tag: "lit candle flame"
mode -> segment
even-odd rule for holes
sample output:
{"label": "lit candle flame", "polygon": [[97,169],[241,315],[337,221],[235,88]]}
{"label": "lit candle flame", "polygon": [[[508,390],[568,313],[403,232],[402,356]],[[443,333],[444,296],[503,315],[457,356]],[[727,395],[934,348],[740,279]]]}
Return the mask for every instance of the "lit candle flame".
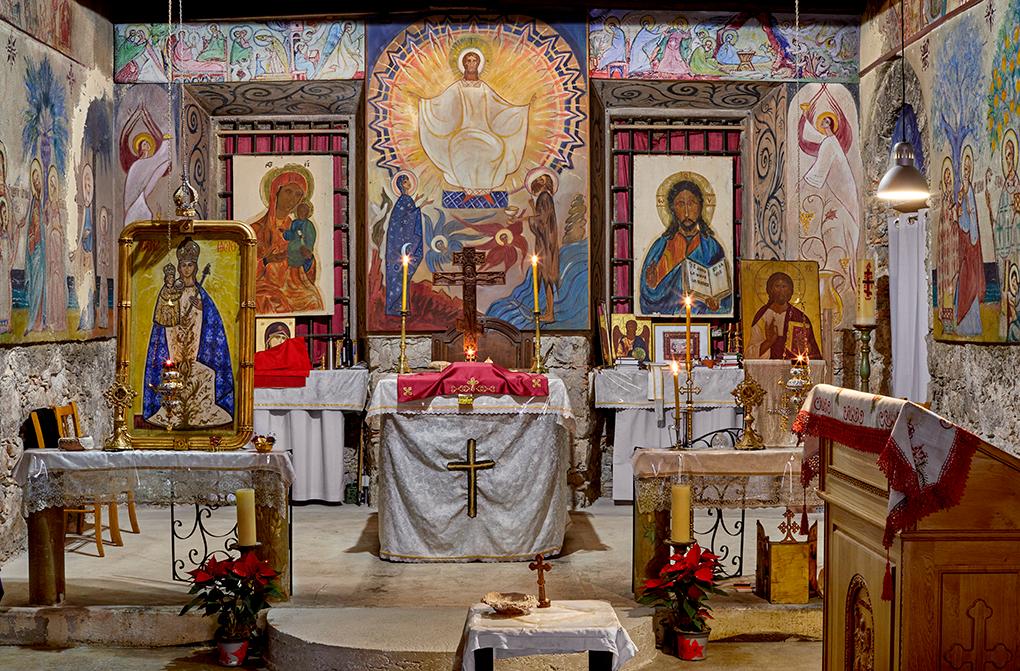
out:
{"label": "lit candle flame", "polygon": [[402,263],[405,267],[409,265],[410,261],[410,256],[406,254],[402,255]]}
{"label": "lit candle flame", "polygon": [[679,374],[679,367],[680,369],[679,363],[676,359],[670,360],[670,367],[673,375],[676,376]]}
{"label": "lit candle flame", "polygon": [[532,265],[537,265],[539,257],[537,255],[533,254],[531,257],[531,261]]}
{"label": "lit candle flame", "polygon": [[685,306],[689,307],[692,306],[692,298],[691,294],[686,294],[684,297],[684,302]]}
{"label": "lit candle flame", "polygon": [[799,353],[796,358],[796,362],[799,364],[804,364],[807,360],[806,355],[803,353]]}

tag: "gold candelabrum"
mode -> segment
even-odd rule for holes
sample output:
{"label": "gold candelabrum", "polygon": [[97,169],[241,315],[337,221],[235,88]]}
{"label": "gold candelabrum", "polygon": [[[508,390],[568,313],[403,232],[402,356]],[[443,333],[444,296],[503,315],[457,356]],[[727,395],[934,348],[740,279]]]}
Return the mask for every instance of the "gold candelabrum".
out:
{"label": "gold candelabrum", "polygon": [[156,385],[149,386],[160,398],[160,405],[166,412],[166,431],[173,431],[180,422],[183,403],[181,396],[183,385],[180,372],[177,368],[177,364],[169,359],[162,365],[160,383]]}
{"label": "gold candelabrum", "polygon": [[400,350],[398,361],[397,370],[398,374],[407,374],[411,373],[407,358],[406,349],[406,320],[409,312],[405,309],[401,311],[401,327]]}
{"label": "gold candelabrum", "polygon": [[737,402],[743,409],[744,424],[742,437],[734,445],[735,449],[742,450],[755,450],[764,449],[765,445],[762,437],[754,428],[754,408],[762,404],[765,398],[765,391],[757,381],[747,373],[746,368],[744,380],[733,389],[731,393]]}
{"label": "gold candelabrum", "polygon": [[871,369],[870,358],[872,331],[876,329],[876,324],[855,324],[854,329],[859,332],[861,358],[859,371],[860,379],[860,390],[866,392],[870,391],[870,379]]}
{"label": "gold candelabrum", "polygon": [[532,373],[545,373],[549,371],[545,366],[542,359],[541,348],[540,311],[534,310],[534,316],[535,330],[534,345],[533,362],[530,371]]}
{"label": "gold candelabrum", "polygon": [[[692,447],[694,429],[693,424],[695,409],[693,398],[695,394],[700,394],[702,389],[693,383],[692,370],[688,367],[686,380],[683,386],[678,387],[675,396],[676,407],[674,413],[676,434],[677,438],[675,448],[687,450]],[[683,392],[685,396],[685,401],[682,409],[679,404],[679,392]],[[681,439],[680,422],[681,413],[684,425]]]}
{"label": "gold candelabrum", "polygon": [[778,410],[772,412],[782,417],[786,420],[790,420],[799,410],[803,404],[809,392],[814,385],[811,379],[810,362],[802,355],[795,358],[791,364],[790,375],[787,381],[778,381],[779,385],[784,389],[780,406]]}
{"label": "gold candelabrum", "polygon": [[127,431],[126,415],[138,393],[127,383],[126,369],[122,374],[118,374],[118,379],[102,394],[113,411],[113,432],[104,445],[105,451],[120,451],[129,450],[133,447]]}

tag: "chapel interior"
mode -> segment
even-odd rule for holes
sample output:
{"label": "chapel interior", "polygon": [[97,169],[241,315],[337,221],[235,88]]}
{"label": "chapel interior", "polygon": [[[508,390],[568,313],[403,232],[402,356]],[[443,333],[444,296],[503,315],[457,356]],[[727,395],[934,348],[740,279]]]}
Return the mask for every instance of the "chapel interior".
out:
{"label": "chapel interior", "polygon": [[811,669],[867,671],[1020,669],[1020,0],[838,0],[820,3],[475,2],[122,3],[109,0],[0,0],[0,669],[524,670]]}

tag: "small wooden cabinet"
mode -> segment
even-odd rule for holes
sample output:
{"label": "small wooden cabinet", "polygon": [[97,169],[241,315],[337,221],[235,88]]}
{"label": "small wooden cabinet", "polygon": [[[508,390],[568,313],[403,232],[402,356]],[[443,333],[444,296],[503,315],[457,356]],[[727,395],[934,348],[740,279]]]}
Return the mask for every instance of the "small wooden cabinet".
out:
{"label": "small wooden cabinet", "polygon": [[959,505],[934,513],[896,537],[888,555],[892,570],[894,595],[891,601],[881,600],[887,555],[882,543],[888,496],[888,481],[875,464],[876,456],[822,439],[820,489],[825,505],[825,578],[824,668],[830,671],[1020,670],[1020,461],[1001,450],[982,444],[975,453],[965,491]]}

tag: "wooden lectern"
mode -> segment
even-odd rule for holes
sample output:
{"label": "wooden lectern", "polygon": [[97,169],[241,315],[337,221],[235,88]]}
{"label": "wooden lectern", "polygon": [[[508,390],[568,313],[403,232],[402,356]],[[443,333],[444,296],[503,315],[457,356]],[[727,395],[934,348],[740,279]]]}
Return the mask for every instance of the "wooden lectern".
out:
{"label": "wooden lectern", "polygon": [[887,555],[883,543],[889,493],[888,481],[876,465],[876,456],[822,438],[821,447],[820,495],[825,502],[825,592],[824,668],[833,671],[864,669],[878,671],[895,670],[1020,669],[1020,460],[984,443],[975,451],[964,494],[957,506],[933,513],[896,536],[888,555],[892,570],[893,600],[882,600]]}

